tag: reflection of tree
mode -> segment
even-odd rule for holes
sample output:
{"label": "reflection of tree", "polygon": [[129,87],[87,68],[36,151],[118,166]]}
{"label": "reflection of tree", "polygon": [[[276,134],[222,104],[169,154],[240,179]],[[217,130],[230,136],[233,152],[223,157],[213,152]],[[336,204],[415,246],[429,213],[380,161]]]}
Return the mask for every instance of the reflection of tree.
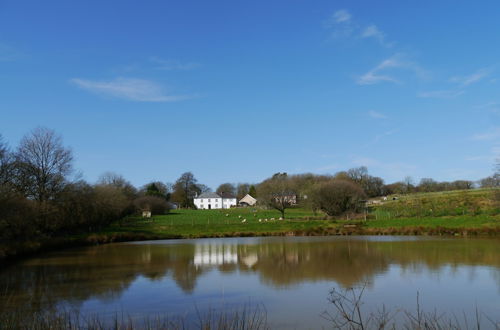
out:
{"label": "reflection of tree", "polygon": [[400,265],[403,270],[422,271],[428,268],[436,270],[446,266],[456,270],[461,265],[480,266],[491,266],[492,276],[500,289],[500,260],[497,249],[498,240],[412,240],[380,241],[338,238],[316,239],[304,239],[264,238],[249,244],[239,244],[234,240],[211,240],[196,244],[113,244],[82,249],[69,250],[26,261],[0,272],[0,310],[14,307],[19,310],[39,310],[56,307],[63,302],[78,307],[83,301],[93,298],[104,300],[117,299],[137,277],[142,276],[153,281],[160,281],[169,275],[186,294],[195,291],[197,279],[208,270],[216,269],[220,272],[231,273],[238,271],[244,273],[258,273],[262,282],[275,287],[284,287],[307,281],[334,281],[346,288],[358,284],[371,281],[375,275],[386,271],[391,264]]}
{"label": "reflection of tree", "polygon": [[341,240],[327,243],[321,242],[302,242],[282,244],[264,244],[257,247],[258,262],[254,267],[260,275],[263,282],[278,286],[285,286],[306,281],[333,280],[345,287],[349,287],[357,283],[368,281],[375,274],[385,271],[389,263],[387,258],[381,253],[369,248],[369,241],[347,241]]}

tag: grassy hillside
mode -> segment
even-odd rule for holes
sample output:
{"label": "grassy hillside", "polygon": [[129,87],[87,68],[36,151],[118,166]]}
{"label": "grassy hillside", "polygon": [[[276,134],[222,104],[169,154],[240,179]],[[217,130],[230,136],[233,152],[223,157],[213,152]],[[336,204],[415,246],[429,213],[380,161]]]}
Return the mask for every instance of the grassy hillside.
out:
{"label": "grassy hillside", "polygon": [[275,235],[292,233],[309,235],[326,234],[348,234],[352,233],[367,234],[455,234],[458,230],[461,234],[464,229],[472,229],[476,232],[494,233],[500,230],[500,218],[497,197],[498,190],[491,189],[432,193],[421,193],[399,196],[397,200],[384,201],[380,204],[370,207],[367,221],[357,220],[345,221],[345,216],[337,219],[328,218],[323,214],[315,214],[309,210],[297,208],[287,210],[287,218],[279,221],[279,211],[256,208],[238,208],[226,210],[177,210],[168,215],[156,216],[150,219],[145,219],[138,217],[129,217],[108,227],[103,233],[112,235],[131,234],[162,238],[173,237],[207,237],[230,236]]}
{"label": "grassy hillside", "polygon": [[[382,201],[382,204],[371,207],[371,212],[376,219],[409,218],[436,217],[465,216],[491,215],[492,216],[499,214],[500,210],[500,189],[478,189],[476,190],[469,190],[429,193],[419,193],[397,196],[389,196],[389,201]],[[399,198],[396,200],[391,200],[393,197]]]}
{"label": "grassy hillside", "polygon": [[312,211],[301,209],[290,209],[286,211],[287,219],[281,220],[279,211],[254,208],[235,208],[222,210],[176,210],[166,215],[155,216],[150,219],[146,219],[139,217],[129,217],[108,227],[104,232],[113,233],[138,233],[146,235],[181,237],[195,237],[232,235],[237,232],[242,235],[283,233],[300,230],[310,230],[314,228],[327,226],[331,223],[320,219],[324,216],[315,216]]}

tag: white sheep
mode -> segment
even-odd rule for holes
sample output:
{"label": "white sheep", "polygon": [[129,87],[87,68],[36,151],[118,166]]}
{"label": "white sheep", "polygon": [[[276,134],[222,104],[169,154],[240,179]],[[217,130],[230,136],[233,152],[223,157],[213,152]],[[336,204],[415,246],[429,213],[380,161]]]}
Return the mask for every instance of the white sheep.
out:
{"label": "white sheep", "polygon": [[244,219],[240,222],[244,223],[248,220]]}
{"label": "white sheep", "polygon": [[262,219],[257,220],[260,222],[258,223],[262,222]]}

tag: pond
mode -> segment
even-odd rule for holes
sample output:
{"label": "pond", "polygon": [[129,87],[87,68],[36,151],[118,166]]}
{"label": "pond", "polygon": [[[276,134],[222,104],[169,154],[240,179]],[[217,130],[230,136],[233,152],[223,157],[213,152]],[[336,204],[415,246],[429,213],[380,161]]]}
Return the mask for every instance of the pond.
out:
{"label": "pond", "polygon": [[168,314],[190,318],[209,309],[237,308],[256,304],[264,306],[270,328],[297,329],[328,327],[329,323],[322,313],[335,311],[328,299],[332,289],[340,291],[351,288],[363,289],[363,310],[372,311],[383,306],[391,310],[402,309],[415,310],[418,296],[420,307],[428,312],[436,309],[449,315],[468,315],[472,321],[476,307],[483,314],[495,319],[500,317],[500,239],[478,239],[418,237],[382,237],[272,237],[172,240],[120,243],[65,250],[46,254],[12,265],[0,272],[0,309],[26,312],[69,309],[76,310],[85,315],[97,315],[110,318],[118,313],[134,318]]}

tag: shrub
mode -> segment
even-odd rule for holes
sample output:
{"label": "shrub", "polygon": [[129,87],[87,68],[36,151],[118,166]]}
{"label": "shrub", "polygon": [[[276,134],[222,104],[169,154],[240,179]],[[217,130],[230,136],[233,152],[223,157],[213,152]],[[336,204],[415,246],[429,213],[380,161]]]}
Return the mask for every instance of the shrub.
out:
{"label": "shrub", "polygon": [[329,181],[319,183],[314,186],[312,192],[312,203],[314,208],[321,210],[330,216],[340,215],[346,212],[356,212],[362,207],[363,201],[366,197],[364,190],[355,183],[343,180],[334,179]]}

